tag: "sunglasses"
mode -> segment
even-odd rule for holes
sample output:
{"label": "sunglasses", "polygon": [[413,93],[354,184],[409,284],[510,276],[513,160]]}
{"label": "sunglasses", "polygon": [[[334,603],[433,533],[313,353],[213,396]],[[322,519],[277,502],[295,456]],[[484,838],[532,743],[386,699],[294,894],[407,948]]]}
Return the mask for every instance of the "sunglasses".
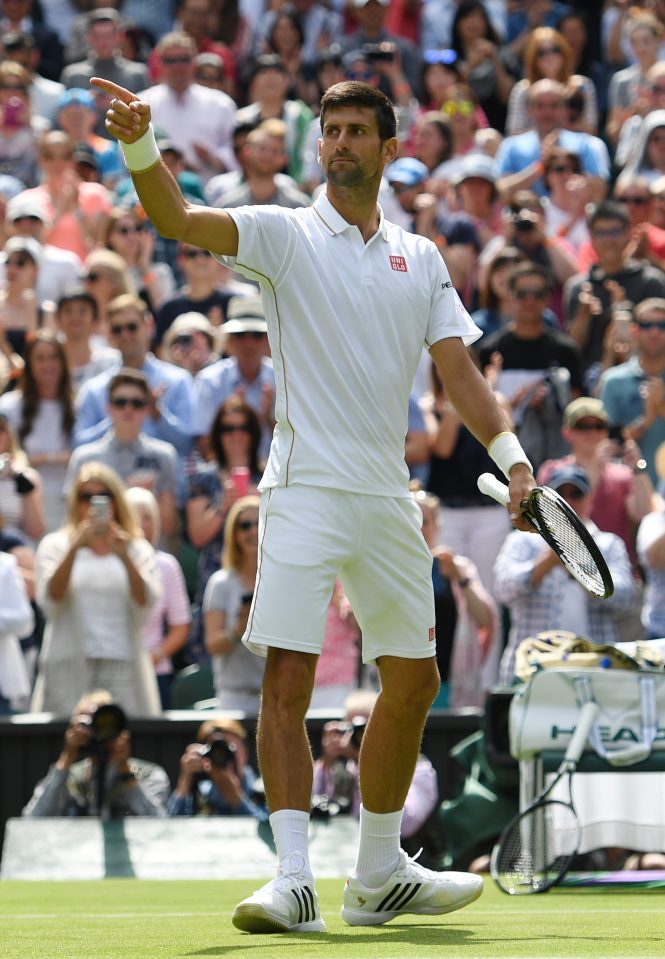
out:
{"label": "sunglasses", "polygon": [[641,206],[647,204],[649,201],[650,197],[640,196],[636,195],[632,196],[626,196],[615,197],[617,201],[624,204],[637,205]]}
{"label": "sunglasses", "polygon": [[514,290],[513,296],[518,300],[535,299],[545,300],[549,296],[549,292],[545,288],[533,289],[525,289]]}
{"label": "sunglasses", "polygon": [[27,265],[31,260],[27,255],[18,254],[13,257],[12,256],[8,257],[6,263],[10,266],[23,267]]}
{"label": "sunglasses", "polygon": [[192,62],[192,58],[188,55],[181,55],[179,56],[176,55],[172,56],[162,56],[161,60],[163,64],[168,65],[179,65],[189,64]]}
{"label": "sunglasses", "polygon": [[465,100],[459,101],[447,101],[442,105],[441,110],[446,114],[451,116],[456,115],[469,116],[473,113],[474,105],[471,101]]}
{"label": "sunglasses", "polygon": [[144,226],[140,225],[133,225],[131,226],[125,225],[113,227],[115,231],[123,235],[133,234],[138,232],[142,232]]}
{"label": "sunglasses", "polygon": [[257,528],[259,524],[257,520],[241,520],[237,522],[237,528],[241,531],[246,532],[252,529]]}
{"label": "sunglasses", "polygon": [[562,173],[574,173],[573,168],[567,165],[553,165],[549,168],[549,172]]}
{"label": "sunglasses", "polygon": [[394,193],[398,195],[405,193],[412,189],[414,186],[410,185],[397,182],[391,182],[390,185]]}
{"label": "sunglasses", "polygon": [[101,279],[105,279],[104,274],[92,271],[83,277],[84,281],[95,282],[99,281]]}
{"label": "sunglasses", "polygon": [[99,496],[104,496],[108,497],[112,500],[114,500],[114,496],[107,490],[101,491],[79,491],[77,495],[77,501],[81,503],[90,503],[93,498]]}
{"label": "sunglasses", "polygon": [[603,431],[608,430],[607,424],[600,421],[595,422],[578,422],[572,427],[575,431],[582,432]]}
{"label": "sunglasses", "polygon": [[550,46],[538,49],[538,56],[543,56],[557,54],[561,54],[561,48],[557,46]]}
{"label": "sunglasses", "polygon": [[665,332],[665,321],[648,320],[644,321],[637,322],[637,327],[641,330],[649,330],[656,329],[661,332]]}
{"label": "sunglasses", "polygon": [[220,433],[227,435],[238,432],[249,433],[251,432],[250,427],[246,424],[240,425],[226,424],[222,424],[219,429]]}
{"label": "sunglasses", "polygon": [[564,499],[577,500],[583,499],[586,493],[576,487],[572,486],[568,488],[560,488],[557,491]]}
{"label": "sunglasses", "polygon": [[233,337],[241,339],[248,337],[253,339],[258,340],[262,339],[266,334],[262,332],[256,331],[240,331],[229,334]]}
{"label": "sunglasses", "polygon": [[121,335],[123,331],[127,331],[131,333],[136,333],[139,329],[139,324],[136,322],[128,322],[130,323],[123,324],[111,325],[110,328],[112,335],[117,336]]}
{"label": "sunglasses", "polygon": [[617,239],[623,237],[626,233],[626,228],[622,227],[617,227],[605,229],[597,229],[591,232],[593,237],[602,239],[606,238]]}
{"label": "sunglasses", "polygon": [[213,256],[209,251],[201,249],[191,249],[182,251],[183,257],[187,259],[206,258],[210,258]]}
{"label": "sunglasses", "polygon": [[137,398],[123,397],[115,397],[110,400],[110,405],[119,409],[123,409],[130,408],[134,410],[141,410],[146,408],[148,404],[146,400]]}
{"label": "sunglasses", "polygon": [[172,343],[173,346],[179,346],[183,348],[192,346],[193,341],[193,337],[189,334],[185,334],[175,337]]}

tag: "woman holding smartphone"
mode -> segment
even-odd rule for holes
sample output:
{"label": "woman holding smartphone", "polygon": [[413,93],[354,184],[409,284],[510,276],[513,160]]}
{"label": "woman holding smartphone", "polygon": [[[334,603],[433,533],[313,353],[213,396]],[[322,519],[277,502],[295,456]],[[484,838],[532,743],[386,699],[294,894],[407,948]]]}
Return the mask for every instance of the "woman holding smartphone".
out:
{"label": "woman holding smartphone", "polygon": [[160,592],[153,548],[143,536],[125,496],[125,488],[114,470],[94,462],[82,466],[69,495],[67,525],[42,539],[36,554],[36,596],[47,621],[31,711],[46,711],[69,716],[82,694],[94,688],[106,688],[130,716],[159,714],[159,695],[151,662],[142,645],[141,626]]}
{"label": "woman holding smartphone", "polygon": [[266,659],[255,655],[242,644],[242,637],[248,622],[256,579],[258,547],[259,496],[253,495],[239,498],[230,509],[224,525],[224,545],[222,559],[222,569],[212,575],[207,584],[203,602],[206,651],[211,655],[216,698],[221,709],[241,710],[250,715],[258,715],[260,691]]}

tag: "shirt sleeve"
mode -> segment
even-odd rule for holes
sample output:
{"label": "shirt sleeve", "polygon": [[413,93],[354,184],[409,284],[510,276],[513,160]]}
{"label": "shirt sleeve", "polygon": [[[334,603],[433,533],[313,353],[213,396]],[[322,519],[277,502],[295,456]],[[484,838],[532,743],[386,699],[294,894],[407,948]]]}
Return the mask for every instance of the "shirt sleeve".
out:
{"label": "shirt sleeve", "polygon": [[234,221],[238,230],[239,238],[238,252],[236,257],[216,256],[221,262],[256,281],[269,280],[273,285],[277,285],[281,273],[285,265],[290,262],[295,236],[288,210],[276,206],[269,205],[257,207],[241,207],[227,211]]}
{"label": "shirt sleeve", "polygon": [[168,625],[177,625],[188,624],[191,620],[191,611],[183,573],[177,560],[169,554],[162,554],[163,591],[166,616]]}

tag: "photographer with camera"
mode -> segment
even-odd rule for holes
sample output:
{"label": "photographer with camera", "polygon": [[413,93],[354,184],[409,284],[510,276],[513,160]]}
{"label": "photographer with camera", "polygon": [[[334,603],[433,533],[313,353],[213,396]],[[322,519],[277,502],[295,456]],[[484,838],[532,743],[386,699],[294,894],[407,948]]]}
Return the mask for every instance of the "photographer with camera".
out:
{"label": "photographer with camera", "polygon": [[166,772],[156,764],[131,756],[131,736],[124,711],[114,702],[111,693],[105,690],[98,690],[84,695],[75,707],[64,737],[62,752],[43,780],[38,783],[30,800],[21,813],[26,817],[96,816],[104,819],[117,819],[126,816],[165,816],[169,782]]}
{"label": "photographer with camera", "polygon": [[246,731],[239,722],[229,719],[219,718],[205,721],[200,727],[197,736],[197,742],[188,745],[180,760],[180,773],[176,787],[168,801],[167,810],[169,816],[217,815],[221,816],[236,815],[251,816],[261,821],[268,820],[268,811],[259,797],[258,776],[248,762]]}

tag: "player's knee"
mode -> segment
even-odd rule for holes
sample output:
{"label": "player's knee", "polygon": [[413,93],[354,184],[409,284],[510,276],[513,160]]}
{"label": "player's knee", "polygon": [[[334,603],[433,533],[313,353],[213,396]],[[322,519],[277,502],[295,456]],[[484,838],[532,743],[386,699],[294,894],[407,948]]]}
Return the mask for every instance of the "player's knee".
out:
{"label": "player's knee", "polygon": [[268,657],[262,691],[262,709],[276,716],[285,716],[304,715],[309,705],[313,686],[317,657],[309,654],[288,650],[272,648],[268,650]]}
{"label": "player's knee", "polygon": [[381,668],[382,695],[394,709],[409,713],[416,711],[427,712],[440,689],[440,678],[435,658],[421,660],[400,660],[398,665],[391,664],[389,668]]}

